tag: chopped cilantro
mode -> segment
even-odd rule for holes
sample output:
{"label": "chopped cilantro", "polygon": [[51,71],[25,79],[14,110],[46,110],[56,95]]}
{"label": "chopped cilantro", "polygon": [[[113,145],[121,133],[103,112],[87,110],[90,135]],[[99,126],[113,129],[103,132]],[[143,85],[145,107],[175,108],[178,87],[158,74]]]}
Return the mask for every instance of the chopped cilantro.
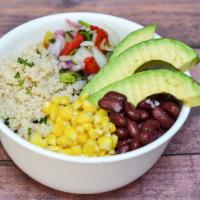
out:
{"label": "chopped cilantro", "polygon": [[20,77],[20,73],[18,72],[17,71],[14,77],[14,78],[19,79]]}
{"label": "chopped cilantro", "polygon": [[84,39],[88,41],[91,41],[93,36],[93,35],[94,34],[89,31],[82,29],[78,32],[82,35],[83,35]]}
{"label": "chopped cilantro", "polygon": [[28,62],[28,59],[24,59],[20,57],[18,57],[17,62],[24,65],[25,66],[33,67],[34,65],[34,63],[32,62]]}
{"label": "chopped cilantro", "polygon": [[26,88],[26,94],[31,95],[32,95],[32,88]]}
{"label": "chopped cilantro", "polygon": [[30,136],[32,133],[32,128],[28,128],[28,135]]}
{"label": "chopped cilantro", "polygon": [[47,116],[44,117],[39,120],[34,120],[33,123],[38,123],[43,124],[41,123],[47,124]]}
{"label": "chopped cilantro", "polygon": [[22,87],[24,83],[25,80],[19,80],[18,82],[20,87]]}
{"label": "chopped cilantro", "polygon": [[8,116],[7,118],[4,119],[4,124],[9,127],[10,127],[9,120]]}

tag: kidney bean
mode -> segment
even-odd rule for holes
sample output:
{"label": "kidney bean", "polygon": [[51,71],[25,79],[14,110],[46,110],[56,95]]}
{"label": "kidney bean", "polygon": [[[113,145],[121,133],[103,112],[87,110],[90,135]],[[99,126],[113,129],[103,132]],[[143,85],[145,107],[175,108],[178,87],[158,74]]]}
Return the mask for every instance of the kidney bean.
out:
{"label": "kidney bean", "polygon": [[109,116],[109,117],[111,121],[112,122],[118,127],[126,127],[127,123],[127,122],[126,118],[122,116],[118,113],[111,113]]}
{"label": "kidney bean", "polygon": [[148,131],[144,131],[140,133],[140,139],[141,143],[145,145],[150,143],[156,138],[156,134],[152,132]]}
{"label": "kidney bean", "polygon": [[161,107],[156,107],[152,110],[152,114],[154,118],[154,119],[158,120],[162,128],[167,129],[169,129],[172,125],[174,122],[174,120],[170,117],[168,113],[164,111]]}
{"label": "kidney bean", "polygon": [[114,100],[120,101],[124,103],[127,99],[128,98],[124,95],[120,93],[113,91],[108,92],[107,94],[105,94],[103,98],[116,99]]}
{"label": "kidney bean", "polygon": [[138,136],[139,132],[139,129],[136,123],[133,121],[129,119],[127,121],[127,128],[129,133],[132,138],[133,138],[137,136]]}
{"label": "kidney bean", "polygon": [[123,146],[127,145],[127,140],[125,139],[119,139],[117,143],[116,149],[117,147],[117,149]]}
{"label": "kidney bean", "polygon": [[180,112],[180,110],[178,106],[173,102],[169,101],[165,101],[167,102],[163,102],[161,105],[162,108],[173,117],[176,118],[177,118]]}
{"label": "kidney bean", "polygon": [[165,133],[165,130],[161,128],[160,128],[157,133],[159,138],[161,136]]}
{"label": "kidney bean", "polygon": [[134,150],[139,148],[141,146],[140,141],[132,141],[132,142],[129,146],[130,150]]}
{"label": "kidney bean", "polygon": [[123,108],[123,103],[120,101],[113,99],[104,98],[100,99],[98,103],[100,107],[110,112],[120,112]]}
{"label": "kidney bean", "polygon": [[139,115],[136,109],[133,105],[133,104],[129,102],[125,102],[124,105],[124,110],[128,117],[134,120],[135,121],[137,121],[139,119]]}
{"label": "kidney bean", "polygon": [[146,111],[151,111],[151,109],[152,109],[150,104],[145,101],[147,100],[145,100],[141,101],[138,105],[137,108],[142,109]]}
{"label": "kidney bean", "polygon": [[123,146],[119,147],[121,148],[117,148],[116,153],[119,154],[124,153],[129,151],[129,146],[127,145]]}
{"label": "kidney bean", "polygon": [[144,122],[143,123],[141,129],[145,131],[146,130],[151,129],[158,130],[160,128],[160,124],[157,120],[151,119],[148,120]]}
{"label": "kidney bean", "polygon": [[129,134],[127,129],[125,128],[117,128],[116,132],[116,136],[117,135],[119,139],[124,139],[128,138]]}
{"label": "kidney bean", "polygon": [[139,115],[139,120],[144,121],[148,119],[149,117],[149,113],[146,111],[141,109],[137,109],[137,111]]}

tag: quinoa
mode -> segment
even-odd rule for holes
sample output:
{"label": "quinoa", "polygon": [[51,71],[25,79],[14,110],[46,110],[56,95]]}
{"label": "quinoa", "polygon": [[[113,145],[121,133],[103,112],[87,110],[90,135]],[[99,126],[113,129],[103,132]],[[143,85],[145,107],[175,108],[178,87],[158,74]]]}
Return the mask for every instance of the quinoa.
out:
{"label": "quinoa", "polygon": [[[5,58],[1,58],[0,71],[0,119],[15,132],[26,139],[28,139],[28,135],[32,132],[39,132],[42,136],[46,136],[50,132],[51,126],[40,122],[45,117],[42,111],[42,107],[44,106],[45,102],[49,101],[53,96],[71,96],[72,100],[76,99],[79,93],[81,88],[84,86],[85,82],[80,80],[72,84],[64,84],[59,81],[59,69],[57,65],[58,61],[52,56],[48,55],[41,55],[36,52],[36,46],[30,46],[18,55],[13,55]],[[27,65],[23,62],[19,62],[19,58],[24,60],[29,64]]]}

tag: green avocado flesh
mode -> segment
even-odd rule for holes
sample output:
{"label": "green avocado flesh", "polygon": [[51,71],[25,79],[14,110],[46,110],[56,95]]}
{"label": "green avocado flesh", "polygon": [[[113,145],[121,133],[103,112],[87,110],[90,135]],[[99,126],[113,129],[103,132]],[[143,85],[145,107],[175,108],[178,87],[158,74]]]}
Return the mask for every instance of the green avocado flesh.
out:
{"label": "green avocado flesh", "polygon": [[182,101],[186,105],[190,107],[200,106],[200,84],[198,83],[188,76],[178,71],[174,71],[165,69],[160,69],[156,70],[150,70],[136,73],[129,77],[120,81],[114,83],[106,87],[94,94],[89,97],[89,100],[97,105],[99,99],[101,99],[107,92],[112,91],[116,91],[121,93],[127,96],[128,100],[136,106],[139,102],[143,100],[147,97],[154,94],[164,93],[168,93],[174,96],[178,99]]}
{"label": "green avocado flesh", "polygon": [[106,66],[87,84],[83,90],[83,92],[87,92],[88,94],[92,94],[105,87],[115,82],[123,79],[133,74],[139,67],[148,62],[154,60],[159,60],[168,63],[173,66],[177,69],[181,71],[185,71],[192,68],[194,66],[200,61],[198,54],[191,48],[187,45],[182,42],[177,40],[164,38],[154,39],[142,42],[134,46],[129,48],[122,53]]}
{"label": "green avocado flesh", "polygon": [[109,62],[118,56],[124,51],[130,47],[139,43],[147,40],[152,39],[154,33],[156,29],[156,25],[152,24],[140,29],[130,33],[116,46],[114,51],[109,60]]}

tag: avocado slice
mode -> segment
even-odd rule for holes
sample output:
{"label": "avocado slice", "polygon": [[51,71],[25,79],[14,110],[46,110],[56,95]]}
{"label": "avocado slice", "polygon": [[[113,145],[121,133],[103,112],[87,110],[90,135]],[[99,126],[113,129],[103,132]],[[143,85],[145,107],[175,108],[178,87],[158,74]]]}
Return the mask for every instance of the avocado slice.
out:
{"label": "avocado slice", "polygon": [[154,24],[152,24],[140,29],[130,33],[115,47],[114,51],[111,56],[109,60],[110,63],[114,58],[116,58],[118,56],[124,51],[130,47],[144,41],[148,40],[152,38],[154,33],[156,29],[156,25]]}
{"label": "avocado slice", "polygon": [[134,73],[137,69],[145,63],[152,60],[160,60],[168,63],[172,65],[177,69],[181,71],[185,71],[191,68],[195,65],[200,61],[198,54],[191,48],[187,45],[180,41],[172,39],[164,38],[154,39],[142,42],[134,46],[129,48],[126,50],[102,69],[85,87],[82,92],[87,92],[88,94],[92,94],[112,83],[118,81],[127,77]]}
{"label": "avocado slice", "polygon": [[114,83],[106,87],[94,94],[89,97],[89,100],[97,105],[99,99],[103,97],[107,92],[112,91],[116,91],[121,93],[127,96],[128,100],[136,106],[141,101],[151,95],[155,94],[164,93],[168,93],[174,96],[178,99],[182,101],[186,105],[190,107],[200,106],[200,84],[195,81],[190,77],[178,71],[165,69],[160,69],[156,70],[150,70],[136,73],[129,77],[120,81]]}

